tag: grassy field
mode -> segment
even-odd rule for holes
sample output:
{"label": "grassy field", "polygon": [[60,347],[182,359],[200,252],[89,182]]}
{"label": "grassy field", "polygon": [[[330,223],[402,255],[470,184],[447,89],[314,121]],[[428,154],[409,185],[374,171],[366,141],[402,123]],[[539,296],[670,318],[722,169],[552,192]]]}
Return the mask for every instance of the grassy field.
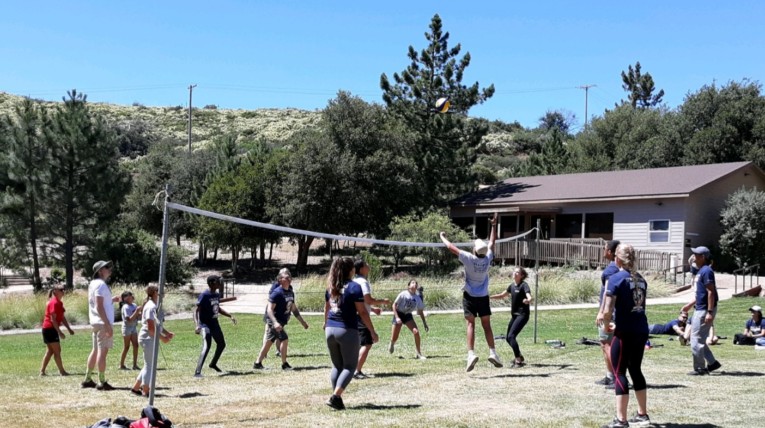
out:
{"label": "grassy field", "polygon": [[[475,348],[481,360],[473,372],[465,373],[464,321],[457,315],[430,315],[430,333],[424,334],[423,349],[429,360],[415,361],[412,335],[404,331],[393,355],[386,350],[390,335],[389,316],[374,317],[382,341],[373,350],[364,371],[376,377],[352,382],[344,396],[347,411],[334,412],[323,404],[330,393],[328,359],[319,317],[309,317],[310,330],[304,330],[297,324],[289,325],[292,372],[282,372],[273,353],[264,363],[270,370],[255,372],[250,368],[261,344],[263,326],[259,316],[241,316],[237,327],[223,319],[228,346],[219,365],[229,372],[219,375],[206,368],[204,379],[192,378],[200,339],[193,332],[191,320],[170,321],[167,326],[178,335],[160,354],[156,406],[182,427],[285,426],[440,426],[456,427],[495,426],[585,427],[598,426],[613,418],[614,394],[592,383],[604,375],[599,347],[574,344],[581,336],[594,337],[594,310],[562,310],[539,312],[538,344],[533,344],[533,321],[524,330],[519,342],[529,365],[521,369],[494,368],[486,361],[487,349],[482,337]],[[759,399],[765,368],[762,364],[765,352],[730,344],[733,334],[742,330],[751,304],[765,304],[765,299],[736,299],[722,302],[717,324],[718,334],[729,337],[713,350],[724,366],[718,373],[700,378],[686,376],[691,367],[690,349],[664,337],[652,338],[653,345],[664,345],[647,351],[643,366],[648,382],[649,413],[656,427],[761,426],[752,416]],[[44,347],[39,334],[0,335],[0,385],[6,397],[0,403],[0,415],[13,415],[14,427],[33,427],[45,423],[72,427],[89,425],[102,418],[123,415],[136,418],[146,401],[127,392],[136,373],[116,370],[121,343],[109,355],[107,377],[118,390],[107,392],[79,388],[89,347],[89,334],[80,331],[63,342],[63,359],[72,377],[37,376]],[[678,308],[673,306],[649,307],[649,320],[663,323],[675,317]],[[509,315],[503,313],[493,316],[494,334],[503,333]],[[543,344],[546,339],[562,339],[568,344],[564,349],[553,349]],[[498,352],[507,363],[513,356],[507,343],[498,343]],[[630,413],[637,409],[632,395]],[[48,373],[57,373],[52,364]]]}

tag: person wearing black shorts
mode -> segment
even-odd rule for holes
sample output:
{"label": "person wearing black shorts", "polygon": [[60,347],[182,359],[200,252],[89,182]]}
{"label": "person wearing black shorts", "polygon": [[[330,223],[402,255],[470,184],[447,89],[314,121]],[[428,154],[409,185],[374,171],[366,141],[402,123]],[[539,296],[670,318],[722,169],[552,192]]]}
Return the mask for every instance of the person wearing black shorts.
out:
{"label": "person wearing black shorts", "polygon": [[[390,305],[390,299],[377,299],[372,296],[372,286],[367,278],[369,274],[370,266],[362,259],[356,259],[354,263],[356,274],[353,281],[359,284],[362,290],[364,297],[364,303],[368,313],[373,314],[380,315],[381,309],[372,305]],[[354,375],[354,379],[365,379],[368,377],[362,370],[371,349],[374,343],[372,336],[368,328],[359,320],[358,327],[360,346],[358,362]]]}
{"label": "person wearing black shorts", "polygon": [[402,325],[406,325],[414,335],[416,351],[415,358],[422,360],[428,359],[421,353],[421,342],[419,330],[411,312],[416,311],[422,320],[426,333],[429,329],[423,312],[424,304],[417,293],[418,285],[417,280],[411,280],[407,286],[407,290],[402,291],[393,302],[393,312],[391,341],[389,345],[389,352],[393,353],[395,349],[395,344],[399,336]]}

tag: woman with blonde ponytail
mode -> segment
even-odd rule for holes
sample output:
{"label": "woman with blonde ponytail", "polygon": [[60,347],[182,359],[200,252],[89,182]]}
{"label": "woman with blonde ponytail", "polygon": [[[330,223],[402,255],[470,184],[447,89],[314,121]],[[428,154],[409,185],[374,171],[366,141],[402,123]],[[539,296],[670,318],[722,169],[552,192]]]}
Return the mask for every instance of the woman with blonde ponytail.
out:
{"label": "woman with blonde ponytail", "polygon": [[354,260],[349,257],[341,257],[334,260],[331,266],[328,278],[327,290],[325,294],[325,320],[324,327],[327,344],[332,364],[331,381],[333,393],[326,403],[330,407],[336,410],[344,410],[345,406],[341,397],[353,377],[357,365],[360,346],[358,328],[359,320],[367,327],[375,344],[379,340],[364,303],[364,296],[360,285],[352,280],[355,273]]}
{"label": "woman with blonde ponytail", "polygon": [[[609,278],[605,295],[605,300],[597,319],[601,326],[609,326],[614,313],[615,323],[611,345],[611,360],[613,367],[615,380],[614,384],[616,397],[616,418],[607,427],[648,426],[650,422],[646,407],[647,396],[646,389],[646,381],[641,369],[645,343],[648,337],[648,324],[645,312],[645,302],[647,290],[647,282],[634,268],[636,259],[634,247],[626,244],[621,244],[616,248],[615,261],[620,271]],[[629,370],[638,404],[638,411],[635,417],[627,421],[627,410],[629,398],[629,392],[626,374]]]}

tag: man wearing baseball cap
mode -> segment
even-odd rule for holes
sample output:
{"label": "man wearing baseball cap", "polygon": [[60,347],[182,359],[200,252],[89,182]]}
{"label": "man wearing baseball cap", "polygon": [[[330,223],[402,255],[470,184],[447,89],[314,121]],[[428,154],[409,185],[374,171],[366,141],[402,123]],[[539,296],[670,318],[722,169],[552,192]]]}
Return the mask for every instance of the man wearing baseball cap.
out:
{"label": "man wearing baseball cap", "polygon": [[695,299],[683,307],[683,311],[688,311],[691,307],[695,308],[691,324],[691,335],[690,339],[693,358],[693,370],[687,374],[692,375],[706,375],[722,366],[715,358],[706,342],[717,312],[718,296],[715,280],[714,272],[711,267],[711,254],[708,248],[704,246],[699,246],[691,250],[695,259],[695,264],[699,270],[695,277]]}
{"label": "man wearing baseball cap", "polygon": [[[106,360],[108,352],[113,346],[114,303],[120,300],[120,296],[113,297],[109,287],[106,282],[112,274],[112,263],[108,261],[97,261],[93,266],[93,280],[89,283],[88,292],[89,320],[92,330],[92,349],[87,362],[86,379],[80,384],[84,388],[94,388],[105,391],[109,391],[115,389],[105,380]],[[98,383],[94,382],[92,379],[96,365],[98,369]]]}
{"label": "man wearing baseball cap", "polygon": [[503,367],[502,363],[496,352],[493,333],[490,320],[491,313],[489,295],[489,279],[488,274],[494,255],[493,250],[496,239],[497,229],[497,215],[496,212],[491,220],[491,232],[488,245],[484,240],[477,239],[474,244],[474,254],[459,249],[447,239],[445,232],[440,232],[440,238],[449,251],[458,256],[465,268],[465,284],[463,288],[463,306],[464,314],[467,324],[467,340],[468,354],[466,372],[472,371],[479,358],[474,354],[475,331],[475,318],[479,316],[490,352],[488,360],[496,367]]}
{"label": "man wearing baseball cap", "polygon": [[752,317],[746,322],[745,329],[743,334],[739,333],[734,336],[734,344],[743,345],[756,345],[754,346],[765,348],[765,319],[763,319],[762,310],[760,306],[756,305],[749,308]]}

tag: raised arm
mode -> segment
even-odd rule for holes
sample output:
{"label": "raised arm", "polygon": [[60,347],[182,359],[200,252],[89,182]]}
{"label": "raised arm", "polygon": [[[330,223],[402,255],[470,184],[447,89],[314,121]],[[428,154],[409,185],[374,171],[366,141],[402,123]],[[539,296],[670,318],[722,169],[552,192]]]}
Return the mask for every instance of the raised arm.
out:
{"label": "raised arm", "polygon": [[460,250],[447,239],[446,234],[446,233],[442,231],[439,235],[442,241],[446,246],[447,249],[453,254],[459,256]]}
{"label": "raised arm", "polygon": [[491,222],[491,230],[490,237],[488,245],[489,245],[489,250],[493,252],[494,252],[494,247],[497,235],[497,221],[498,215],[499,214],[495,213],[494,214],[490,222]]}

